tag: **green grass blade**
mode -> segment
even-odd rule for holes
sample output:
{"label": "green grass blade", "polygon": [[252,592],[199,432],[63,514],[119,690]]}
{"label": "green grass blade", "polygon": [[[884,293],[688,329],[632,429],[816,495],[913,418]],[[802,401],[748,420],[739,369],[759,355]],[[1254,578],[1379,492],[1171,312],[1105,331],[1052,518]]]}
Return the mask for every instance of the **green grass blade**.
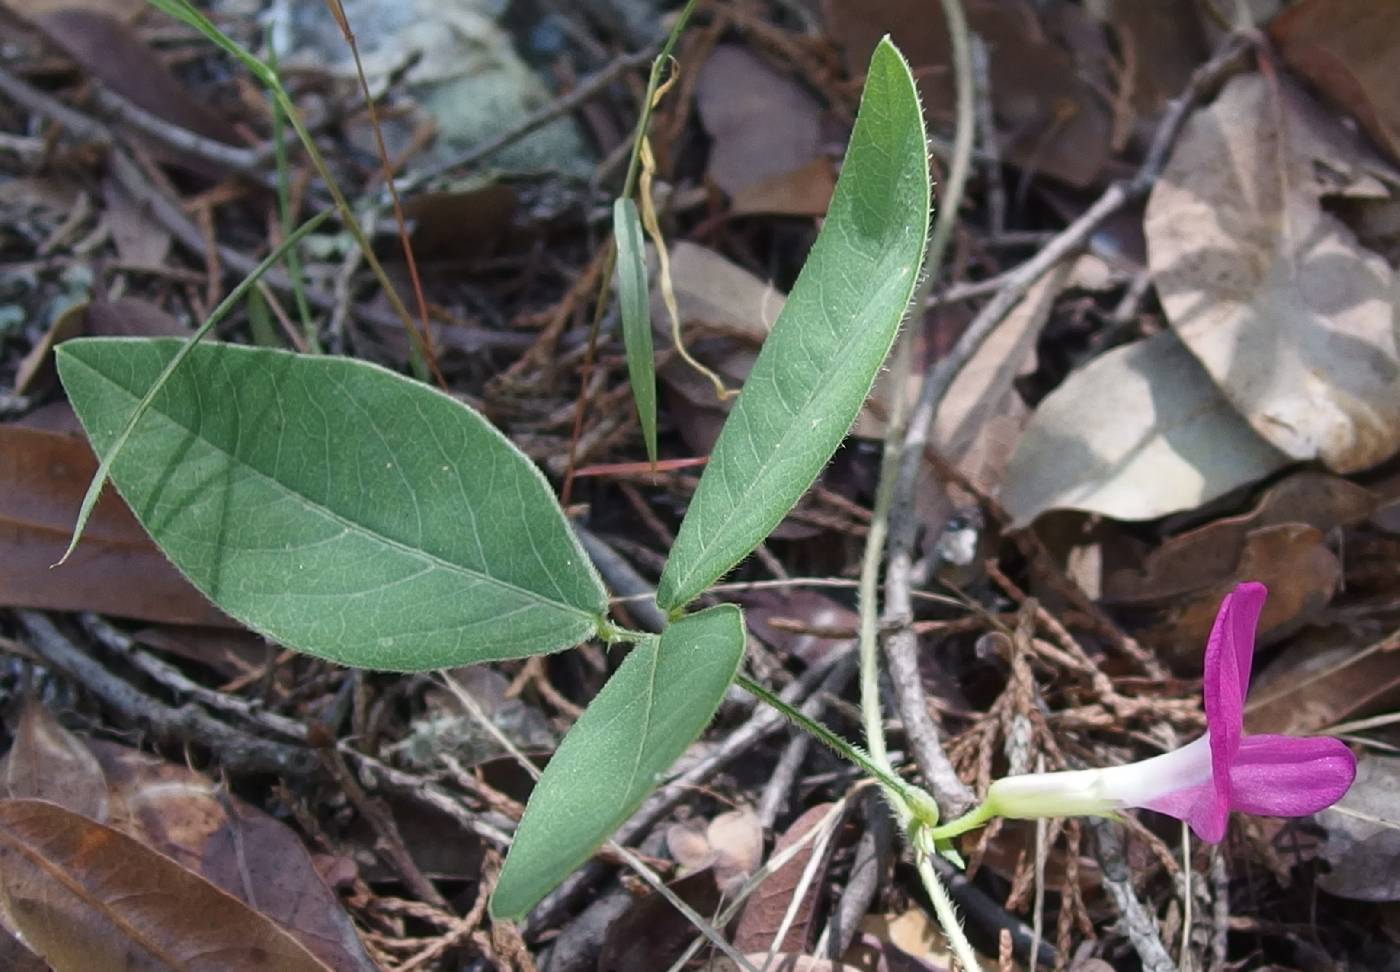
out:
{"label": "green grass blade", "polygon": [[112,480],[161,549],[195,586],[228,614],[285,646],[349,665],[403,671],[432,669],[564,649],[594,635],[607,605],[606,593],[540,471],[496,429],[471,409],[428,386],[366,362],[220,344],[200,344],[191,350],[175,340],[87,339],[67,342],[58,348],[59,375],[98,455],[110,456],[147,388],[183,353],[186,362],[171,374],[109,468]]}
{"label": "green grass blade", "polygon": [[127,422],[108,449],[98,451],[102,458],[81,504],[69,545],[55,567],[65,562],[77,546],[110,472],[111,467],[156,394],[197,343],[251,292],[264,273],[292,251],[297,244],[332,214],[329,210],[313,217],[292,233],[225,297],[198,329],[187,339],[179,352],[173,356],[163,372],[157,376],[129,416]]}
{"label": "green grass blade", "polygon": [[894,340],[921,266],[928,223],[930,194],[923,119],[911,72],[888,38],[875,49],[850,145],[825,223],[717,441],[658,584],[657,603],[666,611],[678,610],[736,564],[770,533],[815,479],[853,423]]}
{"label": "green grass blade", "polygon": [[658,785],[663,775],[707,726],[738,669],[745,647],[742,613],[733,605],[720,605],[675,621],[662,635],[639,643],[580,717],[552,757],[532,793],[491,900],[491,915],[500,918],[519,918],[588,857],[625,821]]}
{"label": "green grass blade", "polygon": [[271,88],[279,88],[276,75],[265,63],[253,55],[223,32],[207,17],[186,0],[146,0],[150,5],[195,29],[204,37],[241,62],[264,84]]}
{"label": "green grass blade", "polygon": [[630,381],[649,461],[655,463],[657,457],[655,365],[647,272],[642,225],[636,205],[631,199],[619,198],[614,203],[614,232],[617,250],[618,291],[623,335]]}

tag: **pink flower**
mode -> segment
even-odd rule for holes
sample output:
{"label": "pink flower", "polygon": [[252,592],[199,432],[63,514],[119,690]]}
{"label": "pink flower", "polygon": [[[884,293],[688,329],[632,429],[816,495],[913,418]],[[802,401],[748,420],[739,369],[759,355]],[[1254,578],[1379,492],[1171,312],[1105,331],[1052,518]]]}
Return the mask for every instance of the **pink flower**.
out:
{"label": "pink flower", "polygon": [[1231,809],[1253,814],[1290,817],[1309,815],[1333,804],[1345,794],[1356,776],[1356,758],[1340,740],[1323,737],[1301,738],[1271,734],[1245,735],[1243,729],[1244,701],[1249,685],[1257,624],[1268,590],[1260,583],[1241,583],[1223,602],[1206,646],[1204,684],[1208,747],[1209,766],[1199,782],[1157,795],[1151,800],[1137,804],[1187,821],[1200,839],[1213,843],[1222,840]]}
{"label": "pink flower", "polygon": [[1239,585],[1222,603],[1206,647],[1203,684],[1208,734],[1179,749],[1138,763],[1109,768],[1007,777],[993,782],[983,804],[963,818],[933,830],[933,837],[952,837],[999,815],[1020,819],[1083,814],[1100,815],[1131,807],[1155,810],[1188,822],[1199,839],[1214,843],[1223,839],[1230,810],[1270,816],[1304,816],[1328,807],[1344,795],[1355,777],[1356,759],[1339,739],[1243,733],[1243,708],[1250,677],[1256,627],[1268,590],[1259,582]]}

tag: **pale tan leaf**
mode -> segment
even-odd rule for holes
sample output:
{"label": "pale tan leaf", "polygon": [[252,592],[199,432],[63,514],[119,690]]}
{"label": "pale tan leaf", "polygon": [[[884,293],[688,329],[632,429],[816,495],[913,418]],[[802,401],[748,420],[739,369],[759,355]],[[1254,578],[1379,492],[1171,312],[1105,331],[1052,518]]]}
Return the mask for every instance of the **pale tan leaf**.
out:
{"label": "pale tan leaf", "polygon": [[1151,196],[1145,222],[1151,268],[1170,324],[1228,399],[1260,435],[1294,460],[1319,460],[1338,473],[1375,466],[1400,450],[1400,280],[1382,258],[1360,246],[1351,231],[1320,204],[1324,194],[1375,195],[1386,190],[1371,172],[1382,168],[1347,130],[1280,78],[1276,84],[1253,74],[1232,79],[1215,103],[1192,116]]}
{"label": "pale tan leaf", "polygon": [[1053,509],[1081,509],[1124,520],[1150,519],[1196,506],[1265,476],[1284,465],[1288,459],[1255,434],[1227,402],[1199,364],[1171,332],[1107,352],[1074,373],[1039,405],[1009,462],[1001,499],[1017,526],[1024,526],[1043,512]]}

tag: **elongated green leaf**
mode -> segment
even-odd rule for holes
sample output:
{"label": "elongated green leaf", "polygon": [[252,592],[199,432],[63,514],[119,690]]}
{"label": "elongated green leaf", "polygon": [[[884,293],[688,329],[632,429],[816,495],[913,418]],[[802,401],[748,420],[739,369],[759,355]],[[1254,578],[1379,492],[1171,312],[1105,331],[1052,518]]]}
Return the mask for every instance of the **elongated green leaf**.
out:
{"label": "elongated green leaf", "polygon": [[646,263],[641,221],[635,204],[630,198],[618,198],[614,204],[614,233],[617,251],[618,292],[624,342],[631,386],[642,430],[648,459],[654,464],[657,458],[655,367]]}
{"label": "elongated green leaf", "polygon": [[150,5],[194,28],[208,40],[239,60],[266,85],[273,87],[277,85],[276,76],[270,67],[245,49],[222,31],[206,16],[187,0],[147,0]]}
{"label": "elongated green leaf", "polygon": [[[232,616],[290,648],[358,667],[408,671],[530,655],[567,647],[592,636],[606,607],[606,594],[540,472],[509,441],[472,410],[431,388],[365,362],[211,343],[197,346],[156,396],[112,466],[111,478],[158,545],[207,597]],[[110,450],[139,399],[183,346],[176,340],[87,339],[67,342],[57,349],[60,377],[99,456]]]}
{"label": "elongated green leaf", "polygon": [[657,604],[670,612],[689,602],[760,543],[808,488],[850,428],[895,337],[921,265],[929,213],[929,183],[922,114],[908,66],[887,38],[875,50],[847,156],[823,227],[717,441],[658,585]]}
{"label": "elongated green leaf", "polygon": [[737,670],[746,645],[741,612],[732,605],[721,605],[677,620],[660,636],[638,644],[571,729],[535,786],[490,902],[495,917],[518,918],[586,859],[622,824],[657,786],[665,772],[706,727]]}

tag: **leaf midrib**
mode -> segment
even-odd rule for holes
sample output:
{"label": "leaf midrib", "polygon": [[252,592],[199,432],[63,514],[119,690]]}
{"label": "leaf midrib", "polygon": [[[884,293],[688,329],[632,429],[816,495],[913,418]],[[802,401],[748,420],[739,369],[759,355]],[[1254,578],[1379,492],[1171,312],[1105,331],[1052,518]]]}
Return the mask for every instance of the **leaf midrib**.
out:
{"label": "leaf midrib", "polygon": [[[769,476],[774,465],[773,457],[779,453],[778,446],[788,441],[794,430],[799,426],[798,417],[807,412],[813,402],[822,397],[824,392],[832,391],[834,397],[839,396],[840,388],[835,381],[816,381],[812,390],[784,424],[784,428],[777,438],[775,445],[759,463],[751,483],[754,489]],[[708,538],[700,541],[697,556],[692,559],[692,567],[681,575],[681,579],[688,580],[700,572],[699,566],[708,553],[717,545],[720,536],[740,513],[740,504],[732,504],[719,526],[706,531]],[[858,328],[848,328],[848,338],[839,347],[836,357],[858,343],[864,336]],[[900,310],[901,318],[909,298],[907,294]],[[885,250],[886,255],[895,248],[896,244],[892,243]],[[676,588],[682,589],[689,585],[677,581]],[[882,363],[889,350],[888,346],[879,359]],[[861,400],[868,397],[870,392],[868,388]],[[899,331],[897,322],[893,334]],[[779,514],[779,520],[785,515],[785,511]],[[878,264],[885,261],[877,259],[874,263]]]}
{"label": "leaf midrib", "polygon": [[[203,443],[230,461],[248,469],[289,497],[299,500],[342,526],[356,530],[365,535],[422,562],[487,582],[497,587],[557,608],[596,624],[600,616],[569,603],[559,601],[513,583],[450,561],[428,551],[415,548],[379,532],[342,514],[294,489],[158,408],[152,403],[150,412]],[[100,370],[75,355],[70,358],[135,402],[140,400],[124,386]]]}

